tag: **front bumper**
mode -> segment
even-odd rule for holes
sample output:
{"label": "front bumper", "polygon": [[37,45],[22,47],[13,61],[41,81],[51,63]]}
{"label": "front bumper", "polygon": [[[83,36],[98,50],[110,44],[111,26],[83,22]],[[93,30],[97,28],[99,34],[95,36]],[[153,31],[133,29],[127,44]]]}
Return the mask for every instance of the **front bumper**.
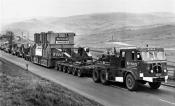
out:
{"label": "front bumper", "polygon": [[143,80],[149,82],[167,82],[168,76],[169,75],[164,76],[152,77],[147,77],[141,74],[140,76],[140,80]]}

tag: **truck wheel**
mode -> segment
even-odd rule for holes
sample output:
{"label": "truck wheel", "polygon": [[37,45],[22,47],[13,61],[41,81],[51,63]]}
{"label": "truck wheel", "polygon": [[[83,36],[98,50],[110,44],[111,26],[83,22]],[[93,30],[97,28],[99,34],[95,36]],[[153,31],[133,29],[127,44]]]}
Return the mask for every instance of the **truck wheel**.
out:
{"label": "truck wheel", "polygon": [[108,74],[106,70],[102,70],[100,73],[100,79],[101,83],[105,85],[109,84],[109,82],[107,78],[106,79],[107,74]]}
{"label": "truck wheel", "polygon": [[131,91],[136,90],[138,85],[136,80],[134,79],[133,75],[129,73],[129,74],[126,75],[125,82],[127,89]]}
{"label": "truck wheel", "polygon": [[72,75],[76,76],[76,72],[77,74],[76,69],[77,68],[73,68],[72,73]]}
{"label": "truck wheel", "polygon": [[97,83],[100,82],[100,78],[99,71],[95,69],[94,71],[93,69],[93,76],[92,74],[93,80],[96,84]]}
{"label": "truck wheel", "polygon": [[77,70],[77,75],[78,77],[82,77],[83,75],[82,70],[80,69]]}
{"label": "truck wheel", "polygon": [[67,70],[66,66],[63,66],[63,72],[66,73],[67,71]]}
{"label": "truck wheel", "polygon": [[158,89],[160,87],[161,83],[162,82],[149,82],[150,87],[153,89]]}

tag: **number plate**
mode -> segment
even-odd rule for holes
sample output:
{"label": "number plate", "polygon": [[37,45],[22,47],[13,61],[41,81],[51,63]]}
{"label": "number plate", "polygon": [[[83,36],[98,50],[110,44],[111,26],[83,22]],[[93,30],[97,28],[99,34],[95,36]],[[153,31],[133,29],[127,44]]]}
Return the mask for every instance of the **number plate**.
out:
{"label": "number plate", "polygon": [[156,76],[161,76],[161,73],[157,73]]}

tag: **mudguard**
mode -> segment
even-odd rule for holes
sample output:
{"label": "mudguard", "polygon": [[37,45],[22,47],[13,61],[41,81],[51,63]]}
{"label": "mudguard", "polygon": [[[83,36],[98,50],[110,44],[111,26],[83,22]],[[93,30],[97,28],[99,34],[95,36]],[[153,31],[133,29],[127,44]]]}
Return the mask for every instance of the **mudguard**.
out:
{"label": "mudguard", "polygon": [[125,78],[128,73],[130,73],[134,76],[135,80],[138,80],[139,79],[139,75],[137,74],[137,70],[126,69],[122,71],[125,71],[123,72],[124,78]]}

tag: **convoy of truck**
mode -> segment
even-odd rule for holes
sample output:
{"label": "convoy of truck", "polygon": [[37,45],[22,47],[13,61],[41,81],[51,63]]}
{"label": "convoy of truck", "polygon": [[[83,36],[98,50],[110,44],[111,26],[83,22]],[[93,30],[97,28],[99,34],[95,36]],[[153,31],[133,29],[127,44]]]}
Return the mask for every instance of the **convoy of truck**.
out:
{"label": "convoy of truck", "polygon": [[156,89],[160,88],[161,82],[166,82],[168,78],[167,66],[165,53],[163,48],[147,48],[149,47],[141,48],[136,47],[114,48],[111,47],[110,51],[106,52],[101,52],[95,60],[93,57],[92,52],[97,52],[94,50],[89,49],[91,48],[80,47],[74,48],[74,41],[75,33],[56,33],[49,31],[50,32],[34,33],[34,44],[17,44],[12,42],[8,43],[1,44],[0,49],[29,61],[42,66],[55,68],[60,71],[80,77],[84,76],[88,76],[92,77],[93,81],[96,83],[101,83],[105,85],[110,84],[110,82],[119,82],[124,83],[129,90],[136,90],[139,84],[145,84],[148,82],[151,88]]}

